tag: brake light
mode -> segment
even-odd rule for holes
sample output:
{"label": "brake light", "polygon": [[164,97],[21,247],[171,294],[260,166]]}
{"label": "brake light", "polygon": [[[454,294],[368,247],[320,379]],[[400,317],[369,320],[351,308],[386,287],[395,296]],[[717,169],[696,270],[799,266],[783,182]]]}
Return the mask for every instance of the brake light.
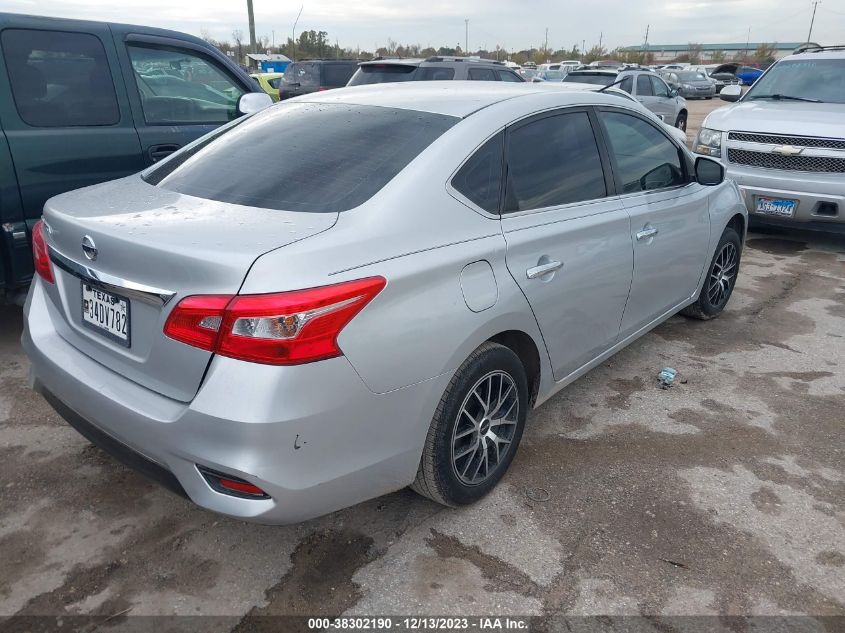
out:
{"label": "brake light", "polygon": [[48,248],[44,234],[44,219],[37,221],[32,230],[32,242],[34,266],[36,272],[46,281],[52,284],[55,282],[52,265],[49,256]]}
{"label": "brake light", "polygon": [[170,314],[164,328],[165,335],[189,345],[241,360],[276,365],[302,364],[343,355],[336,341],[342,329],[386,286],[386,280],[379,276],[316,288],[264,295],[225,295],[191,296],[180,301]]}

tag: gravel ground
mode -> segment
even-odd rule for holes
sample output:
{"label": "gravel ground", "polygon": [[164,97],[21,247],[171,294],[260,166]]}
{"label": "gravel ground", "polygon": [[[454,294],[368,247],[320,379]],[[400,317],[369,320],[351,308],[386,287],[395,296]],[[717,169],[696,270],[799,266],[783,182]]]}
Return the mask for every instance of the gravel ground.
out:
{"label": "gravel ground", "polygon": [[[845,403],[845,246],[841,238],[804,234],[750,235],[736,292],[723,317],[706,323],[674,317],[532,412],[519,454],[501,485],[480,504],[447,510],[404,490],[295,527],[257,526],[210,514],[150,483],[87,443],[27,387],[28,363],[20,348],[21,309],[8,306],[0,309],[0,615],[210,614],[232,616],[206,629],[230,630],[243,614],[485,614],[553,615],[804,614],[845,616],[845,445],[842,440]],[[676,387],[661,391],[655,376],[667,364],[680,371]],[[547,502],[531,501],[538,487],[549,493]]]}

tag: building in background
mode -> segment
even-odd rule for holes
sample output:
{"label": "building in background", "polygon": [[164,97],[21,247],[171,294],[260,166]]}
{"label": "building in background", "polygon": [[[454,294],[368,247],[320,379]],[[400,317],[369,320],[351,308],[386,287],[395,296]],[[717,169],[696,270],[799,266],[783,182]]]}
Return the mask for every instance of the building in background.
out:
{"label": "building in background", "polygon": [[772,50],[773,58],[779,59],[789,55],[803,43],[794,42],[765,44],[757,42],[743,43],[699,44],[653,44],[624,47],[619,50],[626,53],[649,53],[653,56],[654,64],[667,63],[695,52],[702,63],[714,63],[714,54],[717,61],[729,61],[736,58],[753,57],[759,47],[764,46]]}

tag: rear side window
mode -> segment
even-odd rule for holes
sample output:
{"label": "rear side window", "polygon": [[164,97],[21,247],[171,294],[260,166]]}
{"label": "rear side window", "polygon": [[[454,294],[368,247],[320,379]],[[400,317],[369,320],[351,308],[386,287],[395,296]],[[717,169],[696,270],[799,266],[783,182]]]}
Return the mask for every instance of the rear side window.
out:
{"label": "rear side window", "polygon": [[460,169],[452,180],[452,186],[458,191],[481,208],[493,214],[498,214],[502,182],[504,133],[499,133],[483,145]]}
{"label": "rear side window", "polygon": [[319,70],[314,63],[294,63],[289,65],[285,72],[284,77],[285,83],[296,83],[303,87],[319,86],[320,81]]}
{"label": "rear side window", "polygon": [[112,125],[119,121],[120,114],[111,73],[101,41],[91,34],[19,29],[8,29],[2,32],[2,49],[16,107],[21,119],[29,125],[39,127],[95,126]]}
{"label": "rear side window", "polygon": [[460,119],[454,117],[410,110],[343,104],[290,103],[275,106],[232,125],[226,131],[187,148],[142,175],[147,182],[175,192],[210,200],[265,208],[317,213],[345,211],[366,202],[434,141]]}
{"label": "rear side window", "polygon": [[629,76],[624,78],[618,87],[622,90],[630,94],[634,93],[633,92],[633,78]]}
{"label": "rear side window", "polygon": [[636,82],[636,86],[637,96],[653,96],[652,84],[649,76],[642,74],[637,76]]}
{"label": "rear side window", "polygon": [[350,80],[348,85],[352,86],[359,85],[408,81],[414,78],[414,71],[417,70],[417,66],[402,64],[368,64],[360,66]]}
{"label": "rear side window", "polygon": [[584,112],[575,112],[545,117],[518,127],[509,133],[507,153],[507,185],[504,212],[512,212],[530,210],[601,198],[607,194],[600,155],[588,115]]}
{"label": "rear side window", "polygon": [[323,80],[320,86],[331,87],[345,87],[358,68],[357,63],[351,62],[349,63],[330,63],[322,64],[323,70]]}
{"label": "rear side window", "polygon": [[622,184],[623,194],[685,185],[686,181],[680,150],[661,132],[649,123],[637,117],[620,113],[602,112],[601,117],[607,130],[611,152],[615,158],[617,170]]}
{"label": "rear side window", "polygon": [[455,73],[455,69],[450,67],[421,67],[417,79],[425,81],[433,81],[450,80],[454,79]]}
{"label": "rear side window", "polygon": [[497,81],[498,77],[492,69],[486,68],[470,68],[468,72],[468,77],[470,80]]}

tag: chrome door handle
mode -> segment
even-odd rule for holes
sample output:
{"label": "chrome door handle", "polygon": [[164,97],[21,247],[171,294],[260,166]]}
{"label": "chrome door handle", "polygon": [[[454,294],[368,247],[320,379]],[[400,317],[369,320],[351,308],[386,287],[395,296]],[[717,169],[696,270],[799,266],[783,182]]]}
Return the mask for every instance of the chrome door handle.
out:
{"label": "chrome door handle", "polygon": [[534,279],[555,271],[559,269],[563,266],[563,263],[559,261],[551,261],[526,270],[526,275],[528,279]]}
{"label": "chrome door handle", "polygon": [[652,237],[658,234],[659,230],[654,227],[647,226],[635,234],[638,241],[642,241]]}

